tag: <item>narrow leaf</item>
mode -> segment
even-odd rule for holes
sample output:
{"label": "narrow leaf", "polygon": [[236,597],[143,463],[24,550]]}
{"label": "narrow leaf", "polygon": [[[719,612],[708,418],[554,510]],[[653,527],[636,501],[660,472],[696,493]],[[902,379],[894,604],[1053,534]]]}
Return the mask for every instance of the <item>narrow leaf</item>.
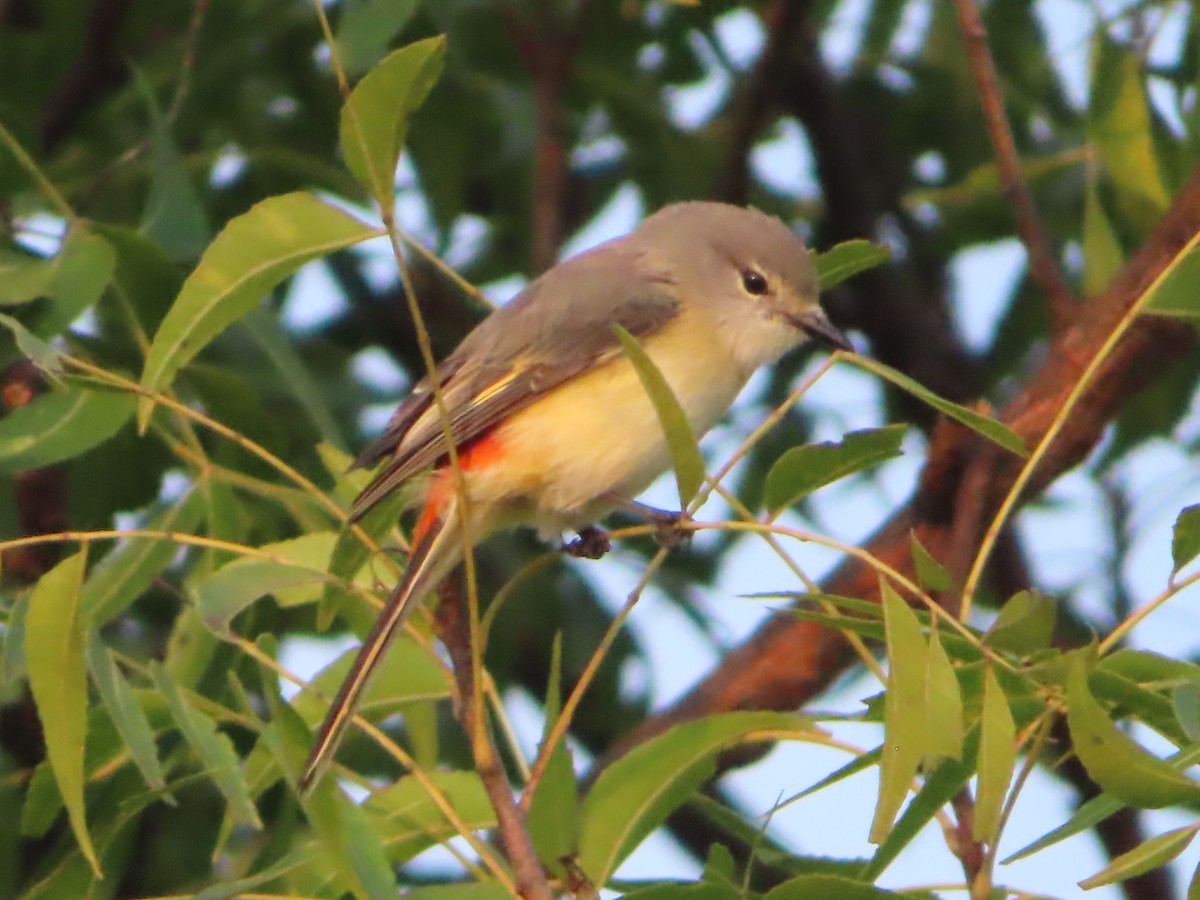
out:
{"label": "narrow leaf", "polygon": [[1172,702],[1175,714],[1184,732],[1191,741],[1200,743],[1200,683],[1192,681],[1175,687],[1172,692]]}
{"label": "narrow leaf", "polygon": [[1174,524],[1171,549],[1173,564],[1172,574],[1176,573],[1200,554],[1200,504],[1184,508],[1179,514]]}
{"label": "narrow leaf", "polygon": [[420,0],[348,0],[340,6],[336,35],[340,59],[347,72],[357,76],[371,67],[387,50],[392,41],[418,8]]}
{"label": "narrow leaf", "polygon": [[57,382],[62,369],[62,354],[50,344],[35,336],[16,319],[6,314],[0,314],[0,325],[12,333],[18,349],[22,355],[34,362],[38,369],[53,381]]}
{"label": "narrow leaf", "polygon": [[1194,288],[1200,281],[1200,248],[1194,248],[1176,257],[1154,291],[1153,297],[1148,300],[1143,308],[1146,312],[1185,318],[1194,322],[1200,318],[1200,293]]}
{"label": "narrow leaf", "polygon": [[986,668],[981,719],[981,732],[978,765],[978,783],[972,832],[973,840],[994,844],[997,839],[1003,805],[1016,761],[1015,726],[1006,696],[989,664]]}
{"label": "narrow leaf", "polygon": [[[292,193],[263,200],[244,214],[230,221],[205,251],[196,269],[190,274],[157,331],[146,360],[141,383],[148,390],[157,391],[169,386],[176,372],[228,326],[255,307],[262,296],[307,262],[374,236],[377,231],[307,193]],[[143,399],[139,407],[139,427],[144,429],[153,407],[153,400]]]}
{"label": "narrow leaf", "polygon": [[216,724],[209,716],[194,707],[183,694],[175,681],[160,664],[151,664],[151,674],[156,685],[166,701],[172,716],[188,744],[198,757],[204,771],[225,798],[230,811],[239,822],[261,831],[262,824],[250,795],[247,783],[241,771],[239,759],[228,737],[218,731]]}
{"label": "narrow leaf", "polygon": [[699,490],[705,476],[704,462],[692,426],[664,376],[633,335],[617,324],[614,329],[656,411],[666,439],[672,460],[682,509],[686,509]]}
{"label": "narrow leaf", "polygon": [[1200,785],[1183,775],[1168,763],[1150,754],[1116,726],[1089,691],[1086,665],[1082,659],[1076,657],[1067,682],[1068,724],[1076,754],[1090,775],[1104,790],[1130,805],[1145,808],[1155,808],[1200,800]]}
{"label": "narrow leaf", "polygon": [[848,433],[839,441],[805,445],[788,450],[772,466],[765,481],[764,498],[768,508],[775,512],[792,505],[818,488],[883,461],[901,455],[900,445],[907,431],[906,425],[893,425],[880,428],[862,430]]}
{"label": "narrow leaf", "polygon": [[873,243],[867,240],[857,239],[840,243],[822,253],[815,253],[813,261],[817,273],[820,289],[824,291],[860,272],[877,266],[887,261],[890,257],[890,250],[886,245]]}
{"label": "narrow leaf", "polygon": [[868,357],[855,356],[848,359],[854,364],[887,380],[951,418],[1020,457],[1029,456],[1022,438],[1003,423],[940,397],[913,379],[886,365]]}
{"label": "narrow leaf", "polygon": [[293,606],[318,600],[324,587],[329,560],[337,538],[335,532],[318,532],[260,547],[258,551],[274,558],[266,559],[256,556],[239,557],[195,582],[192,588],[197,608],[207,625],[219,636],[228,635],[233,618],[254,601],[270,593],[282,606]]}
{"label": "narrow leaf", "polygon": [[780,884],[771,890],[764,896],[763,900],[890,900],[896,900],[904,896],[879,888],[867,883],[833,875],[802,875]]}
{"label": "narrow leaf", "polygon": [[339,448],[346,446],[340,426],[325,399],[326,394],[316,380],[311,366],[301,356],[294,341],[289,339],[277,318],[267,310],[258,307],[245,316],[242,324],[281,376],[283,385],[306,414],[325,442]]}
{"label": "narrow leaf", "polygon": [[54,270],[47,292],[52,301],[48,315],[38,321],[35,329],[38,336],[47,339],[59,335],[100,298],[112,278],[116,264],[116,256],[112,247],[100,236],[86,229],[73,228],[54,261]]}
{"label": "narrow leaf", "polygon": [[695,792],[715,771],[715,755],[759,732],[792,732],[808,727],[803,719],[789,714],[761,712],[734,712],[684,723],[638,746],[602,772],[584,802],[581,816],[579,865],[596,886],[606,883],[620,862],[676,808]]}
{"label": "narrow leaf", "polygon": [[1088,136],[1098,151],[1098,156],[1110,176],[1125,207],[1143,223],[1149,223],[1169,206],[1170,194],[1164,183],[1151,129],[1151,115],[1141,55],[1134,50],[1118,46],[1100,29],[1094,54],[1092,90],[1088,110]]}
{"label": "narrow leaf", "polygon": [[1005,603],[996,619],[983,637],[985,644],[996,649],[1009,651],[1026,655],[1049,646],[1056,621],[1056,606],[1054,598],[1042,594],[1035,590],[1019,591]]}
{"label": "narrow leaf", "polygon": [[135,400],[131,395],[72,386],[46,394],[11,412],[0,421],[0,473],[45,466],[75,457],[107,440],[118,432],[133,415]]}
{"label": "narrow leaf", "polygon": [[[378,830],[372,827],[365,810],[349,799],[333,779],[325,779],[299,800],[306,816],[325,851],[333,860],[340,878],[334,893],[340,895],[348,890],[361,899],[394,896],[396,892],[395,878],[387,861]],[[310,738],[307,729],[294,710],[281,704],[273,704],[274,720],[263,732],[263,738],[273,754],[280,769],[288,773],[291,782],[302,766]]]}
{"label": "narrow leaf", "polygon": [[[171,563],[179,550],[178,543],[165,536],[160,539],[140,538],[130,539],[112,550],[93,566],[83,587],[81,604],[94,627],[100,628],[116,617],[137,599]],[[146,527],[153,531],[189,533],[198,526],[203,514],[203,499],[197,491],[191,491],[169,508],[162,511],[148,521]]]}
{"label": "narrow leaf", "polygon": [[930,554],[928,550],[921,544],[914,531],[910,537],[910,547],[918,582],[926,591],[939,592],[947,590],[952,586],[952,580],[948,570]]}
{"label": "narrow leaf", "polygon": [[1167,864],[1188,847],[1200,828],[1200,824],[1192,824],[1150,838],[1131,850],[1120,855],[1101,871],[1078,883],[1085,890],[1130,879]]}
{"label": "narrow leaf", "polygon": [[935,628],[930,633],[926,658],[925,687],[926,743],[922,765],[927,773],[932,771],[942,759],[961,759],[963,738],[963,704],[955,671],[948,658]]}
{"label": "narrow leaf", "polygon": [[79,609],[80,590],[86,565],[86,553],[79,552],[62,561],[41,578],[33,590],[25,623],[25,653],[30,685],[41,723],[48,757],[77,842],[96,876],[102,877],[97,856],[87,829],[84,801],[84,755],[87,727],[87,690],[85,660],[87,624]]}
{"label": "narrow leaf", "polygon": [[880,790],[868,840],[877,844],[885,839],[908,792],[925,752],[926,744],[925,662],[927,650],[920,624],[914,612],[886,581],[880,580],[886,631],[888,673],[884,712],[885,737],[880,765]]}
{"label": "narrow leaf", "polygon": [[1082,285],[1084,297],[1092,297],[1103,291],[1124,262],[1124,253],[1098,195],[1096,181],[1090,180],[1086,189],[1082,235],[1083,267]]}
{"label": "narrow leaf", "polygon": [[158,758],[154,732],[142,707],[108,649],[93,629],[87,644],[87,666],[104,706],[125,743],[135,764],[150,788],[164,793],[173,806],[174,801],[166,791],[164,774]]}
{"label": "narrow leaf", "polygon": [[339,123],[339,141],[347,166],[381,206],[392,204],[394,174],[405,139],[409,117],[422,103],[438,79],[443,65],[446,43],[443,35],[419,41],[394,51],[370,71],[355,87],[342,110]]}
{"label": "narrow leaf", "polygon": [[[1071,837],[1092,829],[1127,805],[1111,794],[1103,793],[1087,801],[1079,807],[1067,822],[1020,849],[1002,861],[1005,865],[1030,856]],[[1170,756],[1168,763],[1181,771],[1200,762],[1200,745]]]}
{"label": "narrow leaf", "polygon": [[[531,801],[528,813],[528,828],[539,858],[550,871],[563,875],[561,859],[574,854],[577,850],[578,804],[578,791],[570,746],[564,741],[559,741],[552,753]],[[560,704],[562,632],[555,635],[551,656],[550,680],[544,707],[545,719],[544,741],[559,713]]]}

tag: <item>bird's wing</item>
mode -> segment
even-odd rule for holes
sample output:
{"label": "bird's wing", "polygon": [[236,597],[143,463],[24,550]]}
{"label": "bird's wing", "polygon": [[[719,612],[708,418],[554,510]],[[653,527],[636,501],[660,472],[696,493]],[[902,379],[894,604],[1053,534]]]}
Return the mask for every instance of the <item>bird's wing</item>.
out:
{"label": "bird's wing", "polygon": [[[617,241],[557,266],[529,285],[519,296],[487,317],[435,371],[444,409],[456,447],[462,447],[504,419],[570,379],[618,355],[622,351],[613,326],[618,324],[638,338],[653,333],[672,319],[678,309],[673,280],[630,246]],[[352,512],[354,519],[364,514],[405,480],[448,455],[445,429],[429,378],[425,378],[399,407],[381,436],[361,453],[355,465],[370,465],[389,456],[390,460],[356,499]]]}

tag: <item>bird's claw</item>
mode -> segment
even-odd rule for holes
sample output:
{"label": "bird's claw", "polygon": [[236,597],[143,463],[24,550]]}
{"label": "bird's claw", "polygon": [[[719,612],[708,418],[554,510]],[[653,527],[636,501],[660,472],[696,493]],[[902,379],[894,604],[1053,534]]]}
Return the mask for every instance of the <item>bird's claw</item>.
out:
{"label": "bird's claw", "polygon": [[563,545],[563,552],[576,558],[593,559],[599,559],[606,555],[612,548],[612,543],[607,531],[595,526],[588,526],[579,530],[577,538]]}

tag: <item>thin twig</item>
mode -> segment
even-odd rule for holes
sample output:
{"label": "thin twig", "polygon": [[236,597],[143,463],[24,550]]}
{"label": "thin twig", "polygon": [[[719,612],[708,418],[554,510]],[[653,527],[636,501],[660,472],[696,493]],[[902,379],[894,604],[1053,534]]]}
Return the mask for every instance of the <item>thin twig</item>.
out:
{"label": "thin twig", "polygon": [[1076,300],[1051,251],[1050,241],[1038,215],[1021,167],[1014,139],[1006,117],[997,74],[987,41],[987,34],[974,0],[954,0],[966,47],[968,64],[979,92],[984,119],[994,150],[1001,184],[1014,209],[1018,234],[1028,252],[1031,275],[1047,299],[1054,333],[1061,333],[1074,319]]}
{"label": "thin twig", "polygon": [[473,650],[471,630],[464,614],[466,606],[458,579],[451,576],[439,586],[438,627],[440,637],[450,656],[458,692],[456,711],[468,735],[476,771],[483,783],[497,817],[498,832],[515,875],[517,892],[527,900],[550,900],[553,896],[530,836],[524,812],[519,809],[490,731],[486,716],[476,714],[479,707],[474,698],[478,679],[474,671],[477,655]]}

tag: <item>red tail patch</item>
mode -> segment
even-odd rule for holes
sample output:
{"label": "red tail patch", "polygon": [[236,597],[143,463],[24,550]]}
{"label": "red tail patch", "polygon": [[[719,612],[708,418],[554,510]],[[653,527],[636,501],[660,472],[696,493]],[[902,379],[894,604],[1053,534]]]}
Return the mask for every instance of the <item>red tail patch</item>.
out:
{"label": "red tail patch", "polygon": [[[414,528],[412,542],[414,546],[422,542],[427,534],[440,519],[455,492],[455,482],[453,470],[448,463],[435,470],[422,512]],[[458,461],[460,469],[465,472],[486,469],[500,461],[504,455],[504,445],[493,429],[458,450]]]}

